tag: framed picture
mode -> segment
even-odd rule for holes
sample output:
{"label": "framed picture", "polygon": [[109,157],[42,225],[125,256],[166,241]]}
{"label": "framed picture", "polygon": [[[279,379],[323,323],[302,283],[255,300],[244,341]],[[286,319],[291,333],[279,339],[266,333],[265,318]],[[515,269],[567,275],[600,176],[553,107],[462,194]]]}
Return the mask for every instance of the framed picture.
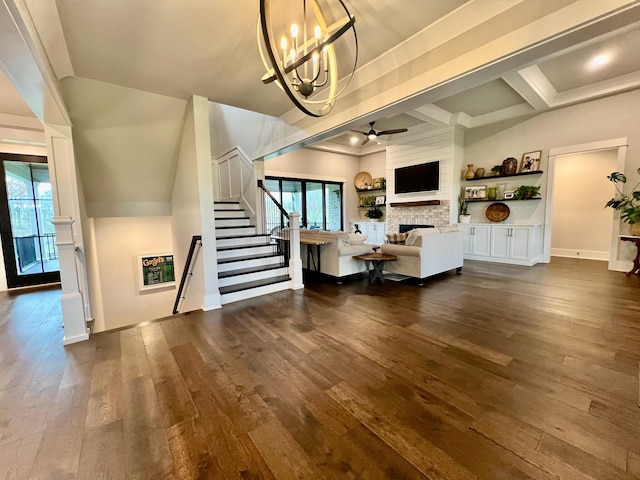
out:
{"label": "framed picture", "polygon": [[519,172],[522,173],[530,172],[539,170],[540,164],[541,154],[541,150],[538,151],[530,152],[523,154]]}
{"label": "framed picture", "polygon": [[386,200],[386,196],[382,195],[380,196],[376,196],[375,201],[375,205],[384,205]]}
{"label": "framed picture", "polygon": [[372,189],[380,189],[384,188],[384,177],[377,177],[379,178],[374,178],[372,181]]}
{"label": "framed picture", "polygon": [[139,281],[139,291],[175,286],[176,282],[175,279],[174,258],[172,253],[154,253],[150,254],[137,254],[137,265]]}
{"label": "framed picture", "polygon": [[487,198],[487,185],[480,185],[478,186],[469,186],[465,187],[465,198],[471,200],[479,200]]}

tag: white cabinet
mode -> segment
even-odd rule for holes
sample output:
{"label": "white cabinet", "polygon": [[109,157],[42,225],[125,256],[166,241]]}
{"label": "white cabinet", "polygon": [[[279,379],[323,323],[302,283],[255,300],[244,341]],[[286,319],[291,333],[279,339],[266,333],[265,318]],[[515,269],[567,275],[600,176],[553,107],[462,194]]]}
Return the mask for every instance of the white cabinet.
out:
{"label": "white cabinet", "polygon": [[463,233],[463,253],[466,255],[488,256],[490,252],[490,225],[463,225],[459,225],[460,229]]}
{"label": "white cabinet", "polygon": [[537,263],[540,255],[540,236],[541,228],[540,224],[522,225],[509,225],[501,224],[497,225],[487,224],[460,224],[460,228],[464,233],[464,258],[478,260],[482,260],[531,266]]}
{"label": "white cabinet", "polygon": [[367,236],[366,243],[371,244],[377,245],[381,245],[385,242],[386,226],[386,222],[372,222],[367,221],[363,222],[352,222],[350,231],[355,233],[355,226],[357,223],[362,234]]}

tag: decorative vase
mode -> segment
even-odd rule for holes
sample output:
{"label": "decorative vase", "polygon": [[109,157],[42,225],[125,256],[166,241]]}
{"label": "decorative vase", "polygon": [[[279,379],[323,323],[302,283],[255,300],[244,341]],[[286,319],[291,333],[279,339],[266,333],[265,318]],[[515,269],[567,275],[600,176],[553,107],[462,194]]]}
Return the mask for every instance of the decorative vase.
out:
{"label": "decorative vase", "polygon": [[516,158],[512,157],[508,157],[503,161],[502,166],[502,171],[503,175],[511,175],[516,173],[517,172],[518,162]]}
{"label": "decorative vase", "polygon": [[633,223],[635,224],[630,224],[629,231],[631,236],[640,236],[640,223]]}
{"label": "decorative vase", "polygon": [[475,172],[474,178],[480,178],[484,177],[485,169],[483,168],[477,168]]}
{"label": "decorative vase", "polygon": [[473,168],[473,164],[468,164],[467,166],[467,170],[464,175],[464,178],[468,180],[469,179],[473,179],[475,176],[475,172]]}
{"label": "decorative vase", "polygon": [[372,222],[379,222],[380,219],[378,218],[370,218],[369,221]]}
{"label": "decorative vase", "polygon": [[504,194],[506,190],[507,186],[507,183],[498,183],[497,186],[497,194],[496,198],[499,199],[504,199]]}
{"label": "decorative vase", "polygon": [[489,200],[495,200],[497,197],[497,187],[490,187],[489,186],[487,195]]}
{"label": "decorative vase", "polygon": [[471,215],[467,215],[469,214],[465,215],[459,215],[459,223],[469,223],[471,218]]}

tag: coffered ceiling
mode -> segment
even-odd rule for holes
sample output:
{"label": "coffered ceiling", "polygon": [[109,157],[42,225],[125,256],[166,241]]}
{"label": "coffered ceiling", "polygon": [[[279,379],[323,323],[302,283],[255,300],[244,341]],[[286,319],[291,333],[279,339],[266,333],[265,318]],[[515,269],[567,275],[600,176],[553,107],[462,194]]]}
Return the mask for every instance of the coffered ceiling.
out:
{"label": "coffered ceiling", "polygon": [[[416,129],[452,125],[459,125],[465,128],[473,128],[505,120],[525,119],[548,110],[640,88],[640,26],[636,25],[613,31],[541,58],[535,62],[505,72],[497,78],[406,112],[402,115],[377,119],[376,128],[387,129],[410,127]],[[384,148],[388,143],[403,143],[402,134],[381,137],[378,142],[361,148],[358,136],[346,131],[315,147],[325,150],[361,155],[372,153]],[[367,130],[368,124],[349,127],[355,130]]]}

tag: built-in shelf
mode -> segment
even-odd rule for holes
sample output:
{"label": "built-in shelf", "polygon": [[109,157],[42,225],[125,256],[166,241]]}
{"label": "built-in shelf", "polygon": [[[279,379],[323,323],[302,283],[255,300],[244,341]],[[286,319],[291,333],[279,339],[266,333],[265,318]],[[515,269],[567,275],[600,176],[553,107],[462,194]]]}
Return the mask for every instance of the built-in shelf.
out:
{"label": "built-in shelf", "polygon": [[481,178],[463,179],[466,181],[489,181],[498,180],[503,178],[523,176],[532,175],[542,174],[544,172],[541,170],[536,170],[536,171],[517,173],[509,175],[490,176],[480,177]]}
{"label": "built-in shelf", "polygon": [[378,192],[385,193],[386,191],[386,189],[357,189],[355,190],[359,193],[372,192]]}
{"label": "built-in shelf", "polygon": [[496,199],[492,200],[486,199],[466,199],[467,203],[488,202],[499,202],[518,201],[539,200],[543,199],[541,198],[543,197],[532,197],[534,198],[518,199],[513,198],[511,199]]}
{"label": "built-in shelf", "polygon": [[378,207],[384,207],[387,205],[385,204],[379,204],[379,205],[361,206],[356,207],[359,208],[366,208],[368,209]]}
{"label": "built-in shelf", "polygon": [[400,208],[406,207],[429,206],[437,206],[441,204],[441,200],[430,200],[426,201],[422,201],[400,202],[395,202],[390,204],[391,207]]}

